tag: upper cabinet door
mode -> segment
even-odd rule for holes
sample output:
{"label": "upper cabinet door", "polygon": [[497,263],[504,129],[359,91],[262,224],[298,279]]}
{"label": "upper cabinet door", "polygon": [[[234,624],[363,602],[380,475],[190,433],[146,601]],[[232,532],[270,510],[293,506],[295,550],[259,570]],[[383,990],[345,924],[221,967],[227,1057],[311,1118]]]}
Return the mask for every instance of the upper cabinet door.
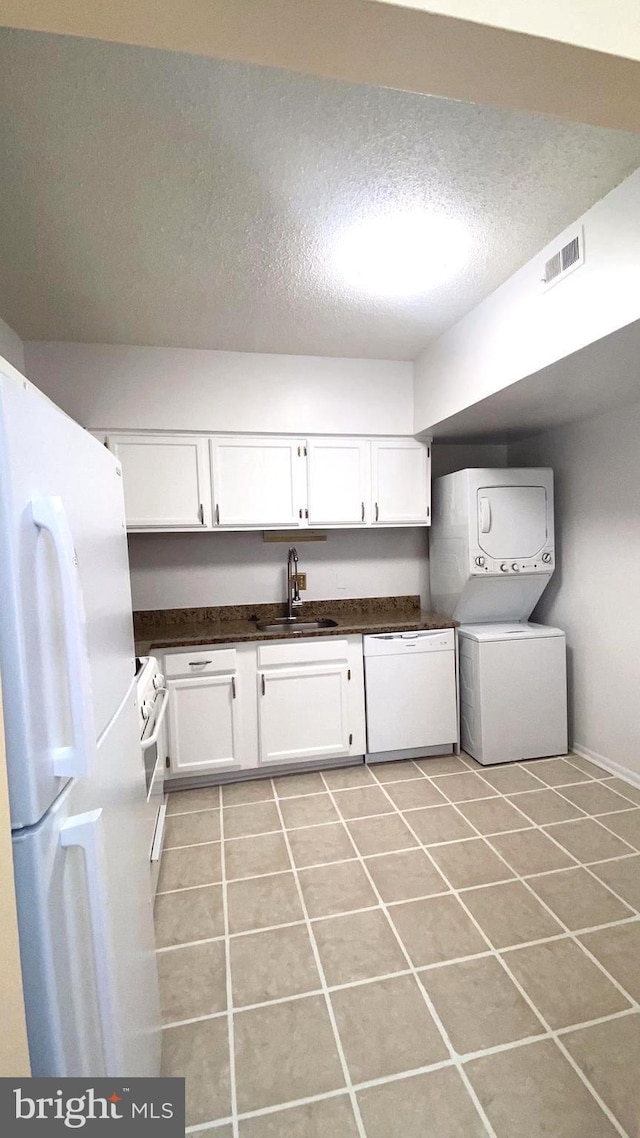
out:
{"label": "upper cabinet door", "polygon": [[232,528],[255,527],[296,527],[306,523],[305,444],[303,440],[286,438],[220,437],[210,439],[212,465],[214,525],[221,527]]}
{"label": "upper cabinet door", "polygon": [[113,435],[107,435],[107,444],[122,464],[127,529],[195,530],[210,529],[212,525],[208,444],[206,439],[179,435],[167,436],[150,434],[130,435]]}
{"label": "upper cabinet door", "polygon": [[361,439],[339,438],[317,438],[308,441],[308,496],[309,524],[313,526],[361,526],[371,523],[369,464],[369,441]]}
{"label": "upper cabinet door", "polygon": [[430,478],[429,474],[430,450],[428,445],[409,439],[372,440],[372,479],[373,525],[430,525]]}

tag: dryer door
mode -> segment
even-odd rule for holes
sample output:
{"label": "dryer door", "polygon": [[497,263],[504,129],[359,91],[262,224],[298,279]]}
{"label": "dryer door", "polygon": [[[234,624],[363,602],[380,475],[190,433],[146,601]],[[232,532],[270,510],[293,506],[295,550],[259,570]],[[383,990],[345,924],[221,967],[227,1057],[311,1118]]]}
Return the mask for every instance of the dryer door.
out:
{"label": "dryer door", "polygon": [[548,534],[547,492],[543,486],[496,486],[477,488],[477,539],[479,547],[492,559],[520,560],[535,557],[545,546]]}

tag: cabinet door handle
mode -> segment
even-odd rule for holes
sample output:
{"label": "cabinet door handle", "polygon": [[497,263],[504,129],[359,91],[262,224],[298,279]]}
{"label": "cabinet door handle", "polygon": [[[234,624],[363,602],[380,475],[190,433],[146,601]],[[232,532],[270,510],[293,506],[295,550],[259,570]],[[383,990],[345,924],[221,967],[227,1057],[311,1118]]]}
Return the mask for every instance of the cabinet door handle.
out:
{"label": "cabinet door handle", "polygon": [[265,677],[264,672],[261,676],[261,688],[263,697],[266,693],[266,688]]}
{"label": "cabinet door handle", "polygon": [[302,508],[299,508],[299,517],[301,520],[303,516],[303,512]]}
{"label": "cabinet door handle", "polygon": [[379,505],[377,501],[375,504],[375,521],[377,522],[379,519]]}
{"label": "cabinet door handle", "polygon": [[220,510],[219,505],[220,504],[216,503],[215,512],[215,516],[216,524],[219,525],[220,523]]}
{"label": "cabinet door handle", "polygon": [[308,508],[305,508],[304,514],[306,519],[310,518],[309,517],[309,512]]}
{"label": "cabinet door handle", "polygon": [[232,677],[231,681],[232,693],[232,697],[235,701],[236,697],[236,684],[235,677]]}
{"label": "cabinet door handle", "polygon": [[365,520],[365,503],[366,502],[362,501],[361,506],[361,519],[363,523]]}
{"label": "cabinet door handle", "polygon": [[204,508],[202,503],[200,503],[199,508],[198,514],[199,516],[199,520],[201,524],[204,524]]}

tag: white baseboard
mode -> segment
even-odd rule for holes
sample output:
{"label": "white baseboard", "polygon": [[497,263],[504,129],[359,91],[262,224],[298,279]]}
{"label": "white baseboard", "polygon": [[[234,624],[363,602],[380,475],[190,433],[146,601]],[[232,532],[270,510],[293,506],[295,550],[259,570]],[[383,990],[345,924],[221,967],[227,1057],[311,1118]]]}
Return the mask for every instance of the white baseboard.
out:
{"label": "white baseboard", "polygon": [[622,779],[632,785],[640,787],[640,772],[632,770],[578,743],[574,742],[571,747],[572,751]]}

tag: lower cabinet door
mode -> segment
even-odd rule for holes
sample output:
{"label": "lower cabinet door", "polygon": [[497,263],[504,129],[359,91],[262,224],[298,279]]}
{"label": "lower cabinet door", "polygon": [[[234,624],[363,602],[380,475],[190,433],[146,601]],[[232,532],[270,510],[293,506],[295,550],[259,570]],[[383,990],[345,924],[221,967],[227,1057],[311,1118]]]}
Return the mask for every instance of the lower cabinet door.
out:
{"label": "lower cabinet door", "polygon": [[238,678],[230,674],[213,675],[172,680],[167,685],[169,692],[169,752],[172,774],[202,773],[236,767],[240,762],[240,697]]}
{"label": "lower cabinet door", "polygon": [[263,669],[258,673],[259,739],[260,763],[265,764],[276,764],[342,756],[350,753],[351,745],[348,720],[348,668],[345,662]]}

